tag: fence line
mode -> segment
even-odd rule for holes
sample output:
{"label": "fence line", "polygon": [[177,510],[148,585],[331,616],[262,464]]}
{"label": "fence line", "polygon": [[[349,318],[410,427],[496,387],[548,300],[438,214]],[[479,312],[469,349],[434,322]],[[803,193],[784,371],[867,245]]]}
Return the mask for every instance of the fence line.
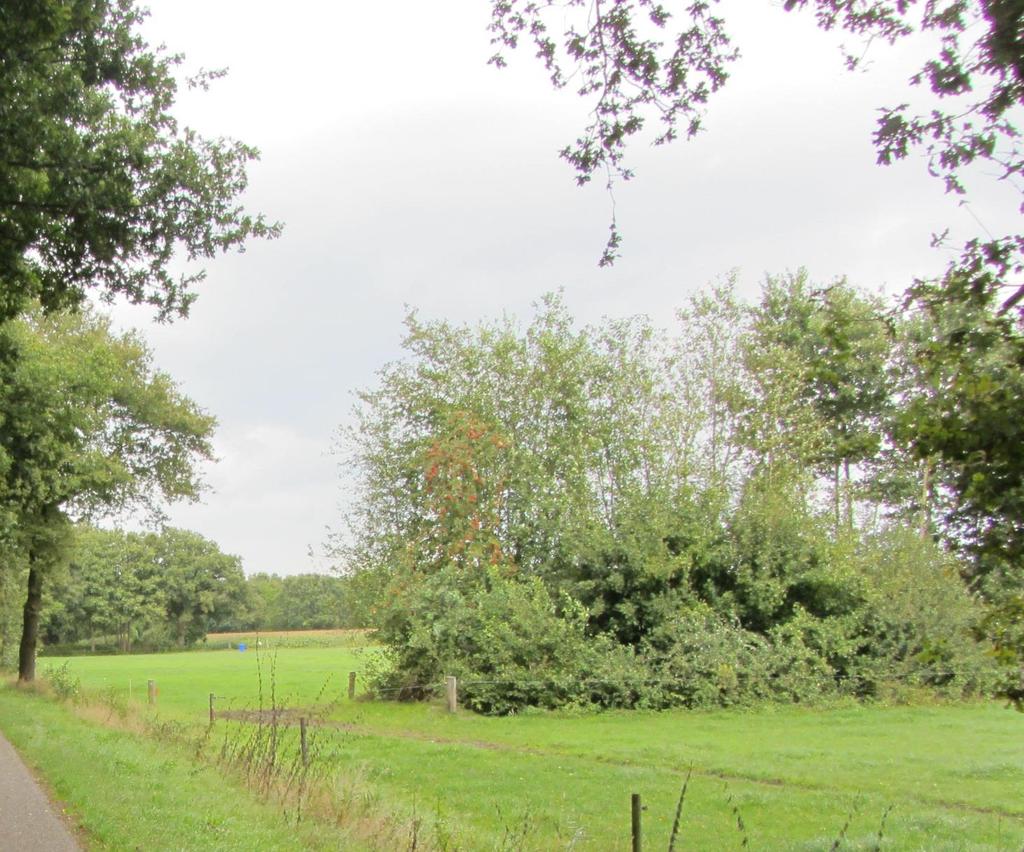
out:
{"label": "fence line", "polygon": [[[684,686],[688,681],[684,679],[648,678],[627,678],[619,679],[597,678],[576,679],[569,677],[562,679],[553,677],[540,679],[504,678],[459,678],[459,686],[490,686],[503,685],[529,687],[561,686],[567,685],[630,687],[637,686]],[[939,669],[922,669],[917,671],[876,675],[864,674],[853,674],[822,678],[838,685],[854,682],[884,682],[917,680],[930,677],[954,677],[958,674],[955,670]],[[445,680],[429,682],[419,682],[389,687],[375,687],[370,690],[373,695],[418,691],[443,691],[446,685]],[[366,676],[364,672],[350,672],[350,684],[354,675]],[[237,700],[226,696],[216,696],[220,699]]]}

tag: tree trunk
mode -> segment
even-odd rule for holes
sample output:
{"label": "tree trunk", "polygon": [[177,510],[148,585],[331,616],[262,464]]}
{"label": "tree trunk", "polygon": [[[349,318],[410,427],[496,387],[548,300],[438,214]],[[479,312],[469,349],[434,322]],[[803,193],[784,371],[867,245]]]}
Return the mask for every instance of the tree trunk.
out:
{"label": "tree trunk", "polygon": [[844,469],[845,483],[846,519],[846,523],[848,531],[852,531],[854,527],[854,516],[853,495],[850,478],[850,463],[849,459],[844,459],[843,465]]}
{"label": "tree trunk", "polygon": [[19,652],[19,682],[32,682],[35,677],[35,658],[42,599],[43,580],[41,567],[34,551],[30,550],[29,555],[30,566],[26,601],[24,606],[22,634]]}
{"label": "tree trunk", "polygon": [[840,464],[837,462],[834,468],[834,476],[833,480],[834,488],[834,527],[837,539],[840,533],[841,521],[841,504],[840,481]]}
{"label": "tree trunk", "polygon": [[931,537],[932,521],[931,503],[932,499],[932,488],[931,481],[932,463],[930,458],[925,458],[923,465],[921,498],[920,527],[920,536],[922,540],[927,540]]}

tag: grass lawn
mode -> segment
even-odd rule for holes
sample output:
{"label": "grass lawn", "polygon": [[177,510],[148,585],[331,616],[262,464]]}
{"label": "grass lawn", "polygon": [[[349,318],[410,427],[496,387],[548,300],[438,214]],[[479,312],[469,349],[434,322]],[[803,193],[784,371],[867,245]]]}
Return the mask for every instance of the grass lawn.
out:
{"label": "grass lawn", "polygon": [[59,658],[41,658],[36,665],[40,675],[67,662],[69,672],[81,680],[84,689],[92,696],[113,697],[141,708],[147,703],[147,681],[155,680],[158,691],[157,708],[163,716],[180,720],[204,721],[208,716],[209,694],[214,692],[218,709],[248,708],[258,706],[262,691],[264,705],[270,705],[272,693],[277,704],[297,705],[322,704],[347,695],[348,673],[365,667],[365,652],[359,648],[338,647],[293,648],[285,647],[259,653],[254,649],[138,655]]}
{"label": "grass lawn", "polygon": [[[748,846],[763,849],[828,849],[847,825],[840,849],[874,849],[881,831],[881,849],[1022,849],[1024,840],[1024,716],[992,704],[887,708],[850,705],[833,709],[769,708],[755,711],[571,714],[529,713],[507,718],[486,718],[463,712],[452,717],[436,705],[357,701],[344,699],[348,670],[362,671],[368,652],[347,648],[280,648],[270,675],[269,655],[234,651],[131,657],[73,657],[68,667],[90,692],[126,700],[130,678],[133,698],[142,712],[203,724],[210,692],[216,692],[221,708],[256,707],[261,682],[266,707],[272,680],[279,705],[297,707],[336,701],[314,732],[316,759],[329,763],[365,798],[424,817],[426,841],[451,837],[454,848],[628,849],[630,793],[643,795],[646,849],[666,849],[680,786],[692,766],[677,848],[716,850]],[[161,691],[156,712],[144,707],[146,679],[155,678]],[[244,736],[250,725],[220,720],[215,736]]]}
{"label": "grass lawn", "polygon": [[279,644],[289,644],[296,646],[317,644],[326,645],[365,645],[373,631],[360,628],[339,628],[334,629],[285,630],[273,631],[243,631],[212,633],[207,634],[206,645],[213,645],[226,641],[246,643],[254,647],[259,640],[275,641]]}

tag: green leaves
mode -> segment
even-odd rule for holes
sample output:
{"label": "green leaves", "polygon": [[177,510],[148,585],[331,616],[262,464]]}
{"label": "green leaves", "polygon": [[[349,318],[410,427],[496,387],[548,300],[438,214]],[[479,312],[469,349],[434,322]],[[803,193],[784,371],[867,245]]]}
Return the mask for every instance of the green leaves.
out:
{"label": "green leaves", "polygon": [[90,288],[155,306],[162,318],[185,314],[192,299],[191,286],[202,278],[202,271],[173,277],[167,269],[173,254],[180,249],[192,260],[209,258],[253,237],[274,237],[281,227],[244,212],[236,200],[246,186],[246,165],[258,155],[253,148],[228,140],[209,140],[178,124],[171,113],[178,87],[173,74],[181,58],[152,50],[137,33],[143,14],[131,0],[13,0],[0,12],[0,112],[4,127],[0,145],[0,319],[12,318],[34,298],[48,311],[79,304]]}
{"label": "green leaves", "polygon": [[168,377],[153,368],[148,351],[134,335],[113,335],[106,320],[88,313],[76,315],[36,315],[0,326],[0,345],[6,354],[0,361],[2,371],[0,443],[8,463],[2,493],[3,502],[26,507],[49,505],[83,512],[108,511],[142,503],[156,507],[155,498],[174,499],[195,497],[200,484],[193,466],[196,460],[211,457],[209,438],[215,421],[180,393]]}
{"label": "green leaves", "polygon": [[[547,298],[525,328],[509,320],[461,327],[409,317],[405,359],[382,370],[377,388],[364,392],[345,446],[361,479],[344,563],[359,584],[376,595],[376,620],[395,667],[380,683],[408,697],[423,696],[428,685],[451,673],[488,682],[468,687],[475,707],[502,713],[522,705],[585,701],[614,706],[733,703],[769,698],[800,700],[835,692],[880,693],[888,676],[971,695],[991,684],[984,648],[970,633],[982,612],[949,567],[953,563],[932,540],[931,505],[948,480],[937,457],[914,458],[892,413],[932,387],[909,356],[911,333],[895,337],[879,305],[841,284],[815,291],[802,275],[768,280],[757,307],[738,304],[727,281],[680,313],[675,336],[639,318],[577,329],[557,298]],[[888,449],[887,467],[911,482],[881,488],[877,450]],[[600,669],[607,679],[583,689],[580,672]],[[907,533],[905,518],[919,513],[921,526]],[[998,381],[985,381],[985,394],[1001,393]],[[892,533],[879,518],[897,512]],[[901,348],[892,362],[889,349],[899,339]]]}
{"label": "green leaves", "polygon": [[[704,108],[711,94],[723,87],[728,77],[727,67],[739,56],[725,31],[723,19],[711,13],[712,3],[691,1],[685,8],[689,23],[676,33],[665,32],[672,20],[667,8],[654,0],[640,0],[636,4],[572,2],[569,7],[586,7],[586,14],[570,12],[554,1],[492,0],[491,41],[500,48],[490,62],[500,68],[506,64],[504,51],[516,49],[523,38],[531,40],[555,87],[576,81],[578,95],[592,101],[591,121],[580,136],[559,154],[574,169],[578,185],[589,183],[596,174],[606,174],[609,189],[614,179],[628,180],[633,176],[623,160],[628,142],[644,130],[650,116],[659,121],[655,145],[675,140],[681,128],[688,138],[700,132]],[[613,264],[621,240],[613,218],[610,235],[600,265]],[[550,29],[554,24],[564,29],[560,38],[552,37]]]}
{"label": "green leaves", "polygon": [[205,636],[212,626],[232,615],[241,605],[245,596],[245,580],[240,558],[224,554],[215,543],[194,532],[166,527],[160,534],[149,539],[163,602],[162,618],[177,645],[183,647]]}
{"label": "green leaves", "polygon": [[994,560],[1017,564],[1024,549],[1024,530],[1021,519],[1024,508],[1024,465],[1019,450],[1024,424],[1021,400],[1024,396],[1024,340],[1016,323],[1007,319],[989,299],[974,304],[959,302],[946,303],[930,297],[923,319],[925,323],[917,343],[917,357],[926,383],[921,391],[912,395],[903,416],[903,426],[919,454],[942,458],[955,499],[948,520],[955,540],[976,553],[978,570],[991,570]]}
{"label": "green leaves", "polygon": [[[682,0],[668,7],[650,0],[631,3],[576,0],[565,5],[551,0],[492,0],[491,42],[501,48],[491,62],[504,67],[506,50],[515,50],[524,38],[532,41],[556,88],[578,80],[578,94],[589,103],[591,120],[576,141],[560,151],[582,186],[601,173],[609,186],[633,176],[626,163],[626,146],[656,122],[655,145],[700,133],[708,100],[728,81],[729,67],[740,56],[730,39],[726,17],[715,14],[715,2]],[[958,0],[946,3],[875,0],[854,3],[843,0],[788,0],[782,5],[788,13],[812,12],[820,29],[846,31],[862,42],[911,40],[924,46],[928,57],[909,85],[930,90],[932,105],[915,114],[906,102],[881,108],[873,138],[878,164],[889,165],[917,151],[925,156],[930,174],[942,181],[948,193],[967,194],[967,179],[984,176],[1010,182],[1024,171],[1024,154],[1014,116],[1024,100],[1024,47],[1020,36],[1023,11],[1016,0]],[[1023,259],[1019,234],[1000,238],[989,236],[986,245],[1010,252],[1018,272]],[[622,241],[612,212],[611,235],[599,262],[602,266],[615,262]],[[976,244],[968,242],[950,270],[968,271],[973,267]],[[867,51],[846,52],[848,69],[859,69]],[[992,286],[997,288],[1007,276],[996,273]]]}
{"label": "green leaves", "polygon": [[194,463],[211,455],[209,437],[215,421],[180,394],[167,377],[153,369],[148,351],[134,335],[113,335],[108,321],[90,313],[45,315],[38,311],[22,319],[0,322],[0,489],[0,519],[11,524],[1,532],[13,548],[24,552],[32,566],[18,676],[28,681],[34,677],[34,655],[43,584],[41,569],[53,570],[64,558],[52,541],[67,527],[70,515],[109,514],[135,505],[158,513],[161,501],[195,496],[200,485]]}
{"label": "green leaves", "polygon": [[119,650],[129,650],[140,638],[150,647],[183,647],[205,636],[207,631],[238,613],[246,596],[245,581],[239,558],[223,554],[214,543],[193,532],[168,527],[156,534],[107,530],[80,524],[74,528],[74,543],[67,572],[56,575],[43,630],[49,642],[64,643],[117,636]]}

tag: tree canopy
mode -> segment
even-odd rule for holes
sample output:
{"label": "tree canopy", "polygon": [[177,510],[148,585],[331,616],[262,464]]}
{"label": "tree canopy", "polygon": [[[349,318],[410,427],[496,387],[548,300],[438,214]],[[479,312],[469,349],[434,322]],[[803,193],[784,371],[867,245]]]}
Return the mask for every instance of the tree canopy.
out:
{"label": "tree canopy", "polygon": [[[72,530],[66,569],[54,572],[44,596],[40,633],[50,653],[155,651],[195,646],[211,632],[305,630],[362,626],[361,613],[353,608],[348,578],[311,574],[280,575],[260,573],[245,577],[239,557],[224,553],[212,540],[189,530],[167,527],[155,532],[131,532],[79,523]],[[0,572],[0,652],[12,629],[14,608],[7,596],[12,575],[17,578],[17,593],[22,593],[22,576],[16,572]]]}
{"label": "tree canopy", "polygon": [[[895,453],[884,472],[871,463],[877,448],[907,449],[896,415],[896,393],[908,404],[914,393],[891,380],[899,365],[885,344],[904,331],[887,322],[882,306],[839,281],[822,289],[801,274],[768,279],[758,305],[738,303],[728,282],[693,300],[670,332],[639,316],[578,329],[557,296],[545,299],[525,328],[510,319],[467,327],[407,318],[406,357],[382,369],[377,386],[361,394],[356,423],[342,438],[359,483],[349,521],[352,532],[339,554],[369,606],[393,665],[377,684],[410,696],[449,673],[461,677],[460,694],[476,709],[503,713],[528,704],[593,703],[609,707],[726,704],[765,698],[802,701],[824,693],[877,695],[899,682],[967,694],[991,685],[992,672],[977,633],[986,610],[962,582],[972,567],[943,551],[929,525],[906,525],[927,475],[934,491],[955,482],[956,468],[937,465],[928,475],[910,453]],[[893,469],[919,489],[875,488],[875,480]],[[958,530],[938,517],[935,524],[955,540]]]}
{"label": "tree canopy", "polygon": [[119,651],[128,652],[140,638],[147,647],[185,647],[205,637],[206,633],[235,617],[244,606],[246,584],[239,557],[224,554],[215,543],[192,531],[166,527],[156,534],[103,529],[81,524],[75,527],[67,571],[55,576],[43,616],[43,634],[47,641],[58,643],[88,641],[91,646],[112,636]]}
{"label": "tree canopy", "polygon": [[0,348],[7,357],[0,357],[0,506],[4,523],[0,531],[10,549],[25,553],[30,566],[20,669],[21,678],[31,680],[44,574],[67,558],[69,518],[78,515],[99,515],[139,505],[158,510],[160,501],[196,497],[200,484],[195,463],[212,455],[209,440],[215,421],[179,392],[168,376],[153,367],[149,352],[136,335],[112,333],[109,321],[92,312],[36,314],[0,324]]}
{"label": "tree canopy", "polygon": [[[892,395],[896,405],[909,404],[898,421],[899,441],[878,442],[871,423],[886,412],[852,407],[853,420],[831,420],[828,447],[836,476],[858,457],[877,465],[873,489],[919,488],[916,506],[923,529],[932,526],[934,508],[943,507],[951,541],[970,550],[975,568],[1022,576],[1021,496],[1024,492],[1017,425],[1024,420],[1020,382],[1024,346],[1024,234],[991,233],[983,228],[960,246],[947,246],[949,232],[933,235],[934,244],[954,252],[939,279],[908,281],[903,307],[917,306],[925,316],[916,336],[901,337],[905,367],[916,373],[915,389]],[[730,35],[729,9],[715,2],[582,0],[565,4],[551,0],[491,0],[493,41],[499,48],[491,62],[504,66],[507,53],[530,41],[556,87],[571,85],[591,105],[591,120],[576,141],[561,152],[582,185],[603,172],[609,183],[632,177],[627,158],[629,144],[649,131],[656,145],[699,133],[714,93],[725,85],[739,52]],[[978,181],[997,181],[1011,192],[1023,193],[1024,153],[1017,124],[1024,101],[1024,6],[1017,0],[784,0],[786,13],[812,15],[821,31],[842,31],[861,43],[845,55],[850,70],[859,67],[873,44],[912,40],[927,53],[924,62],[890,104],[880,104],[873,139],[878,164],[886,166],[918,153],[947,192],[966,201]],[[833,375],[818,377],[815,404],[836,409],[882,391],[874,351],[882,338],[839,304],[830,328],[803,328],[805,346],[822,333],[847,336],[845,361],[821,365]],[[613,217],[611,235],[600,263],[612,263],[618,255],[621,240]],[[924,479],[906,478],[910,456],[915,458]],[[939,486],[933,477],[940,466],[945,477]],[[900,458],[884,477],[880,468]],[[831,384],[832,400],[821,393]]]}
{"label": "tree canopy", "polygon": [[21,509],[46,505],[86,514],[114,511],[162,496],[169,499],[196,497],[200,483],[194,465],[195,460],[212,456],[209,440],[215,420],[181,394],[169,376],[154,367],[147,347],[135,333],[113,333],[108,319],[89,311],[46,315],[39,313],[0,325],[0,348],[15,357],[0,359],[3,378],[0,388],[0,469],[4,473],[3,504]]}
{"label": "tree canopy", "polygon": [[[98,288],[107,296],[123,295],[132,302],[152,304],[163,318],[186,312],[202,270],[174,277],[168,267],[176,251],[193,260],[208,258],[254,237],[275,236],[279,227],[245,211],[236,200],[246,187],[246,164],[257,156],[255,148],[226,139],[209,139],[179,124],[173,113],[178,84],[174,75],[182,57],[150,48],[138,33],[144,13],[130,0],[13,0],[0,6],[0,319],[12,318],[35,298],[46,311],[79,304],[87,290]],[[188,85],[206,86],[218,74],[202,73]]]}

